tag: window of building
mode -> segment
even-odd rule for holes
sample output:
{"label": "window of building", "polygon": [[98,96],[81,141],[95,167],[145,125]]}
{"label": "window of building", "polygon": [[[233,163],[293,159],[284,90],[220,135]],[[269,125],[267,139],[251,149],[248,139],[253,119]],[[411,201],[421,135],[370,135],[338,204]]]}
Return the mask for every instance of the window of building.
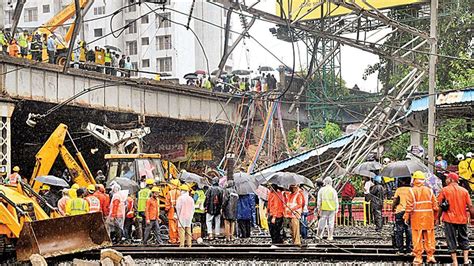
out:
{"label": "window of building", "polygon": [[136,55],[137,53],[137,41],[128,41],[130,42],[126,42],[127,52],[128,50],[128,55]]}
{"label": "window of building", "polygon": [[137,33],[137,26],[136,21],[132,20],[126,20],[125,23],[125,25],[129,25],[128,29],[128,33],[130,34]]}
{"label": "window of building", "polygon": [[42,6],[43,12],[44,13],[50,13],[50,5],[44,5]]}
{"label": "window of building", "polygon": [[161,36],[157,36],[156,39],[156,49],[159,50],[166,50],[171,49],[172,44],[171,43],[171,35],[165,35]]}
{"label": "window of building", "polygon": [[157,58],[157,72],[171,72],[172,70],[172,58],[170,57],[165,57],[163,58]]}
{"label": "window of building", "polygon": [[144,24],[148,24],[149,23],[149,19],[148,15],[146,15],[141,18],[141,23]]}
{"label": "window of building", "polygon": [[103,29],[101,28],[97,29],[94,29],[94,37],[99,37],[103,36]]}
{"label": "window of building", "polygon": [[128,2],[129,6],[130,5],[127,9],[128,12],[135,12],[136,10],[136,2],[138,1],[130,0]]}
{"label": "window of building", "polygon": [[150,65],[150,60],[148,59],[143,59],[142,62],[142,68],[149,67]]}
{"label": "window of building", "polygon": [[99,7],[95,7],[94,10],[94,15],[101,15],[105,14],[105,6],[101,6]]}
{"label": "window of building", "polygon": [[38,8],[36,7],[32,8],[28,8],[24,9],[24,21],[27,22],[34,22],[38,21]]}
{"label": "window of building", "polygon": [[156,27],[166,28],[171,27],[171,23],[170,18],[171,20],[171,14],[170,12],[166,12],[164,13],[156,14]]}
{"label": "window of building", "polygon": [[148,37],[145,37],[141,38],[141,45],[149,45],[149,38]]}
{"label": "window of building", "polygon": [[[131,62],[132,68],[132,70],[138,70],[138,66],[137,62]],[[138,76],[138,72],[136,71],[131,71],[130,75],[133,76]]]}
{"label": "window of building", "polygon": [[7,10],[5,13],[5,24],[10,24],[12,23],[13,15],[13,10]]}

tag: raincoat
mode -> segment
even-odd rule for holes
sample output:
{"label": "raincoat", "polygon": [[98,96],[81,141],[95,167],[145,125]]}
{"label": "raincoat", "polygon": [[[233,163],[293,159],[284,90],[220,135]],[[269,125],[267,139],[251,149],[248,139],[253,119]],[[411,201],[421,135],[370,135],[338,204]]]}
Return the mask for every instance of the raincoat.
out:
{"label": "raincoat", "polygon": [[252,211],[255,207],[254,201],[252,199],[254,196],[254,194],[250,194],[246,195],[243,195],[239,196],[237,208],[237,219],[240,220],[251,220],[252,218]]}
{"label": "raincoat", "polygon": [[126,203],[128,195],[128,190],[119,190],[122,188],[118,185],[114,185],[112,188],[113,196],[110,204],[109,211],[106,221],[107,224],[112,227],[117,226],[123,230],[124,222],[126,207]]}
{"label": "raincoat", "polygon": [[223,195],[222,214],[223,219],[228,220],[236,220],[237,218],[237,206],[239,198],[234,186],[232,185],[233,186],[228,186],[225,190]]}
{"label": "raincoat", "polygon": [[223,192],[221,188],[217,185],[212,185],[214,186],[210,187],[206,193],[205,197],[204,208],[205,208],[207,213],[211,215],[219,215],[221,214],[222,202]]}
{"label": "raincoat", "polygon": [[109,212],[110,198],[106,194],[101,191],[97,190],[93,195],[94,196],[100,201],[100,207],[102,212],[104,216],[107,216]]}
{"label": "raincoat", "polygon": [[176,209],[178,220],[178,227],[191,227],[191,225],[194,213],[194,200],[189,196],[189,192],[185,191],[181,191],[181,193],[179,197],[178,198],[176,205]]}

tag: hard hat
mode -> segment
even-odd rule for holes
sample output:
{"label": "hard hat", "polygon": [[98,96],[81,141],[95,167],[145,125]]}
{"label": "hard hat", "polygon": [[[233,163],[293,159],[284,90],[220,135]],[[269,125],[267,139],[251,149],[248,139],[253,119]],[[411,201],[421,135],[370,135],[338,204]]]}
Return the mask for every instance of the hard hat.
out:
{"label": "hard hat", "polygon": [[468,152],[467,154],[466,152],[466,157],[468,158],[472,158],[472,154],[473,156],[472,152]]}
{"label": "hard hat", "polygon": [[464,155],[462,154],[458,154],[456,157],[459,161],[464,160]]}
{"label": "hard hat", "polygon": [[20,167],[18,166],[14,166],[13,169],[14,172],[19,172],[20,171]]}
{"label": "hard hat", "polygon": [[95,191],[95,185],[93,184],[91,184],[87,186],[87,190],[90,191]]}
{"label": "hard hat", "polygon": [[159,193],[160,191],[160,189],[159,188],[155,186],[155,188],[154,186],[151,190],[151,192],[155,192]]}
{"label": "hard hat", "polygon": [[154,183],[154,179],[148,178],[150,179],[146,179],[145,183],[148,185],[153,185]]}
{"label": "hard hat", "polygon": [[50,190],[50,186],[46,184],[43,184],[40,189],[40,190],[44,190],[42,191],[46,190]]}
{"label": "hard hat", "polygon": [[180,182],[178,179],[173,179],[170,181],[171,185],[172,185],[176,187],[179,187],[181,183]]}
{"label": "hard hat", "polygon": [[391,162],[390,158],[384,158],[383,161],[384,164],[387,164]]}
{"label": "hard hat", "polygon": [[450,172],[447,176],[447,178],[449,178],[457,182],[459,181],[459,175],[453,172]]}
{"label": "hard hat", "polygon": [[185,184],[181,185],[179,188],[180,190],[189,191],[189,186]]}
{"label": "hard hat", "polygon": [[76,183],[72,185],[71,189],[76,189],[76,190],[80,188],[80,186]]}
{"label": "hard hat", "polygon": [[68,194],[70,198],[76,198],[77,196],[77,194],[76,189],[69,189]]}
{"label": "hard hat", "polygon": [[425,179],[425,174],[423,172],[419,171],[415,171],[412,176],[414,180],[415,179]]}
{"label": "hard hat", "polygon": [[383,178],[379,175],[375,175],[377,176],[373,177],[374,182],[381,183],[382,179]]}

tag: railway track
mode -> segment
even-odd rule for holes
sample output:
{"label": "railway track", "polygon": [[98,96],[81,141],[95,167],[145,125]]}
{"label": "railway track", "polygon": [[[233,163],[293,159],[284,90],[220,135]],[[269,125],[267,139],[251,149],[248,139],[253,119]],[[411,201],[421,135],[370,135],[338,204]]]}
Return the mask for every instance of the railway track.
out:
{"label": "railway track", "polygon": [[[191,248],[180,248],[174,245],[152,246],[116,246],[112,247],[124,255],[129,255],[136,259],[146,259],[161,258],[190,260],[207,259],[215,259],[252,260],[250,259],[277,261],[281,260],[296,261],[308,260],[317,261],[387,261],[408,262],[413,260],[413,257],[408,255],[397,255],[395,250],[389,245],[371,244],[338,244],[323,243],[319,244],[312,244],[301,247],[290,245],[285,245],[273,246],[260,244],[256,245],[198,245]],[[59,257],[51,259],[52,262],[70,260],[74,258],[99,259],[100,255],[100,251],[90,251],[87,252]],[[451,260],[446,246],[442,245],[437,247],[436,254],[436,259],[440,262],[450,262]],[[474,253],[471,253],[471,259],[474,260]]]}

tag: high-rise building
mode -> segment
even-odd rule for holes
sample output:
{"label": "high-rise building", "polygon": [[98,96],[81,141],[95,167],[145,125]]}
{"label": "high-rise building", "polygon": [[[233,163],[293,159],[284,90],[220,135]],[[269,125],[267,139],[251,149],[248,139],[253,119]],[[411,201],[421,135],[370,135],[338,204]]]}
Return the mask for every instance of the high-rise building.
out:
{"label": "high-rise building", "polygon": [[[79,38],[84,38],[89,48],[100,47],[114,47],[130,58],[133,66],[138,69],[149,73],[139,73],[141,77],[154,77],[156,72],[171,74],[171,76],[181,78],[186,74],[197,70],[212,71],[216,69],[223,54],[224,48],[224,30],[226,19],[226,11],[221,8],[206,1],[196,1],[193,11],[193,17],[189,23],[189,31],[186,27],[192,3],[192,0],[170,0],[164,5],[150,4],[152,3],[132,4],[138,1],[122,0],[90,0],[92,3],[86,13]],[[18,25],[19,29],[26,29],[32,31],[50,19],[68,5],[74,2],[73,0],[27,0]],[[5,9],[5,27],[10,27],[16,0],[3,0]],[[58,29],[56,33],[64,35],[72,19],[63,27]],[[227,62],[225,70],[230,71],[232,64],[232,57]],[[112,16],[117,10],[123,10]],[[124,25],[130,25],[123,30]],[[200,18],[208,23],[199,21]]]}

